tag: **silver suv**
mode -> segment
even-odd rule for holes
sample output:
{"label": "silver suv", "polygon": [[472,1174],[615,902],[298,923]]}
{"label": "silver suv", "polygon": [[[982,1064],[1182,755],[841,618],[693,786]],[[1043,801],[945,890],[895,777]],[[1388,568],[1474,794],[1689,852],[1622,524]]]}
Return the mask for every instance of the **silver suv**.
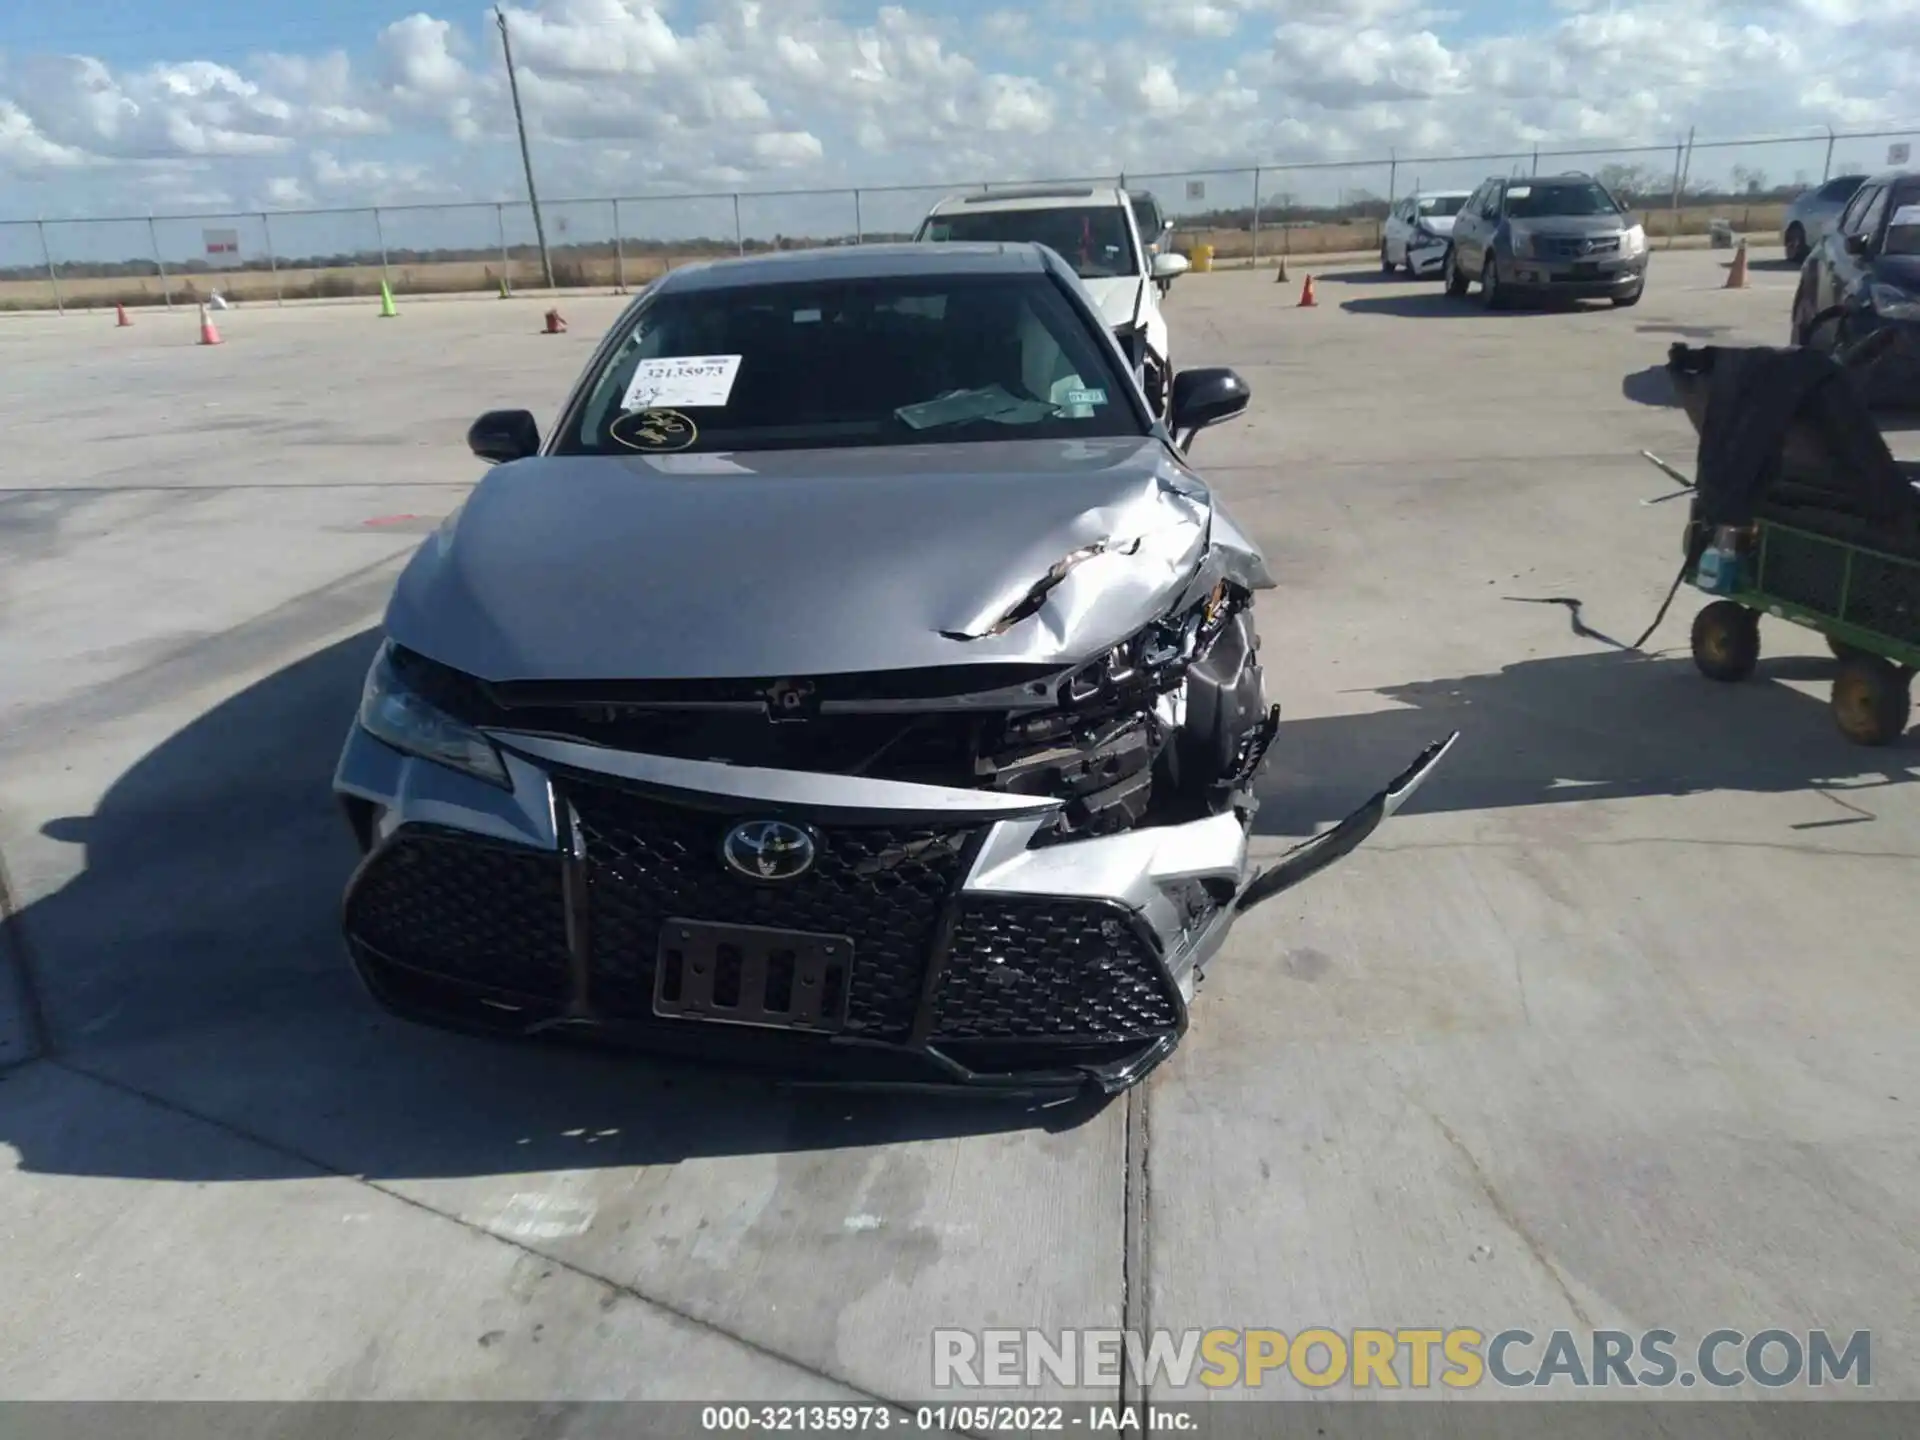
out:
{"label": "silver suv", "polygon": [[1570,173],[1548,177],[1489,177],[1462,205],[1454,224],[1445,273],[1448,294],[1462,298],[1477,279],[1485,307],[1497,310],[1519,296],[1610,299],[1616,307],[1636,304],[1644,289],[1649,250],[1644,229],[1606,188],[1589,175]]}

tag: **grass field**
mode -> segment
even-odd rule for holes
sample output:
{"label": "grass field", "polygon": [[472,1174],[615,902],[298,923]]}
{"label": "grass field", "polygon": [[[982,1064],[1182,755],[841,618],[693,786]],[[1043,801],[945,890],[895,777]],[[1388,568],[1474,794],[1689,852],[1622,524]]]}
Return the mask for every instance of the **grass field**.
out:
{"label": "grass field", "polygon": [[[378,263],[320,268],[292,267],[169,276],[61,276],[57,303],[72,308],[137,307],[200,302],[216,291],[230,302],[258,302],[377,296],[384,271]],[[1257,237],[1250,229],[1176,229],[1176,244],[1184,252],[1201,243],[1212,244],[1216,264],[1244,264],[1262,258],[1367,252],[1379,244],[1379,221],[1367,219],[1352,222],[1298,226],[1263,225]],[[517,290],[539,289],[543,278],[536,258],[514,258],[510,264],[473,260],[391,264],[384,273],[396,295],[498,293],[503,277]],[[610,243],[599,250],[575,246],[555,262],[555,281],[561,289],[610,289],[642,285],[667,269],[727,253],[707,248],[619,255]],[[1777,239],[1786,207],[1774,203],[1754,205],[1704,205],[1673,212],[1655,209],[1643,218],[1658,245],[1672,234],[1682,244],[1703,242],[1713,218],[1730,220],[1736,233],[1752,235],[1758,244]],[[53,286],[45,277],[0,281],[0,311],[30,311],[56,308]]]}

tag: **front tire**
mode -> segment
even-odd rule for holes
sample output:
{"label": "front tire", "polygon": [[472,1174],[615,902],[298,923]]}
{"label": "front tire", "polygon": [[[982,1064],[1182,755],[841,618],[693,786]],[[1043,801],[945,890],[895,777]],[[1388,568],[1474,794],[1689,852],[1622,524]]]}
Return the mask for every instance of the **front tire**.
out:
{"label": "front tire", "polygon": [[1795,294],[1791,309],[1791,342],[1794,346],[1807,348],[1814,346],[1814,336],[1811,322],[1816,311],[1812,293],[1811,276],[1803,275]]}
{"label": "front tire", "polygon": [[1713,680],[1730,683],[1746,680],[1754,673],[1760,654],[1759,622],[1757,614],[1730,600],[1716,600],[1705,607],[1696,615],[1691,632],[1692,657],[1702,674]]}
{"label": "front tire", "polygon": [[1504,288],[1499,282],[1495,257],[1490,254],[1484,261],[1480,279],[1480,293],[1483,307],[1491,312],[1507,309],[1507,296]]}
{"label": "front tire", "polygon": [[1445,292],[1451,298],[1458,299],[1465,298],[1468,292],[1469,284],[1465,276],[1459,272],[1457,256],[1453,250],[1449,249],[1443,263],[1443,274],[1445,278]]}
{"label": "front tire", "polygon": [[1787,229],[1783,238],[1786,258],[1789,262],[1797,264],[1804,262],[1809,252],[1805,231],[1799,222],[1793,222]]}
{"label": "front tire", "polygon": [[1389,275],[1394,274],[1398,267],[1391,257],[1387,242],[1383,239],[1380,249],[1380,263],[1382,273]]}

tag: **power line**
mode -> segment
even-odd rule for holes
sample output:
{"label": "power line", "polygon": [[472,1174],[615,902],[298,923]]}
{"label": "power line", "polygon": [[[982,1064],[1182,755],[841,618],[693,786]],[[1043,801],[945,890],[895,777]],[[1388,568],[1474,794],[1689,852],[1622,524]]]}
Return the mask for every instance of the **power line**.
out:
{"label": "power line", "polygon": [[524,167],[531,210],[547,289],[555,289],[555,280],[535,184],[528,139],[512,55],[507,21],[502,9],[496,6],[495,15],[501,37]]}

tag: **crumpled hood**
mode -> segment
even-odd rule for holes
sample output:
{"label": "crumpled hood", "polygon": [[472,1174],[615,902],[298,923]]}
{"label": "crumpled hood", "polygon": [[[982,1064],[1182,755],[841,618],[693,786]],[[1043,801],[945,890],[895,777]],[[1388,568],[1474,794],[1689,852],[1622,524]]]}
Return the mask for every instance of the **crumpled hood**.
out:
{"label": "crumpled hood", "polygon": [[1083,279],[1082,283],[1095,301],[1109,328],[1121,328],[1133,322],[1137,316],[1144,321],[1148,308],[1143,291],[1151,280],[1142,276]]}
{"label": "crumpled hood", "polygon": [[[385,622],[394,641],[488,681],[789,677],[993,662],[1068,663],[1099,654],[1163,613],[1189,584],[1209,550],[1247,585],[1271,586],[1261,555],[1212,504],[1206,487],[1157,440],[1129,438],[656,457],[537,457],[496,468],[415,555],[399,579]],[[1103,541],[1113,547],[1067,566],[1035,612],[997,634],[986,633],[1065,557]]]}
{"label": "crumpled hood", "polygon": [[1416,223],[1419,230],[1423,230],[1440,237],[1450,237],[1454,229],[1455,215],[1421,216]]}

